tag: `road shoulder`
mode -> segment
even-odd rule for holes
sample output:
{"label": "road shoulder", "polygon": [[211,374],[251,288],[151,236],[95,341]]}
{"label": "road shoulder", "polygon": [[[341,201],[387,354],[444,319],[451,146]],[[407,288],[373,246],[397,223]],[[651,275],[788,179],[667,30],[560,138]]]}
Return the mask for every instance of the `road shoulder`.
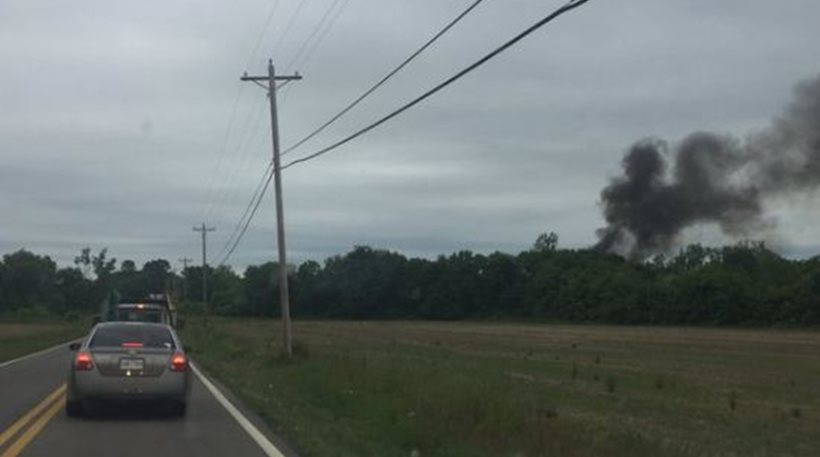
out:
{"label": "road shoulder", "polygon": [[[260,417],[229,389],[217,379],[210,375],[202,365],[192,360],[195,375],[202,381],[209,393],[236,419],[239,424],[260,446],[271,457],[299,457],[298,453],[288,445],[286,441],[274,432]],[[222,404],[223,400],[219,396],[223,396],[225,401],[236,410],[237,417],[229,406]],[[212,391],[211,387],[216,388],[216,393]],[[243,423],[243,419],[248,423]]]}

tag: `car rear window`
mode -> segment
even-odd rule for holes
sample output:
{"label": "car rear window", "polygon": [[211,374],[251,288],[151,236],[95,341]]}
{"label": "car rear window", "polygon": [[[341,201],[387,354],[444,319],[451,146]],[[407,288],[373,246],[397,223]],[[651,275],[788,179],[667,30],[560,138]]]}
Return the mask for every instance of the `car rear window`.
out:
{"label": "car rear window", "polygon": [[109,325],[98,328],[89,344],[89,347],[131,347],[160,348],[175,349],[174,341],[169,330],[163,327],[148,325]]}

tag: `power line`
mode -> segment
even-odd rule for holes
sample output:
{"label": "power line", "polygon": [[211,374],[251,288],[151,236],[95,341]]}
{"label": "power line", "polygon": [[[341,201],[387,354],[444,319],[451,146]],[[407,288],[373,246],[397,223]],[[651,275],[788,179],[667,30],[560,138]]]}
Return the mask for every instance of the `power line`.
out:
{"label": "power line", "polygon": [[[332,16],[331,18],[312,45],[300,62],[295,62],[286,70],[290,71],[297,67],[305,67],[309,61],[331,30],[350,2],[350,0],[343,0],[343,2],[339,8]],[[283,90],[280,104],[284,106],[288,98],[290,86]]]}
{"label": "power line", "polygon": [[345,138],[312,154],[292,161],[282,167],[282,171],[296,164],[307,162],[331,151],[376,128],[433,95],[482,65],[514,45],[522,39],[558,17],[588,2],[590,0],[571,0],[570,2],[557,9],[485,56],[423,94],[375,122]]}
{"label": "power line", "polygon": [[236,146],[231,148],[236,158],[228,163],[230,166],[222,173],[222,177],[226,178],[224,187],[215,186],[207,213],[207,219],[211,219],[214,215],[214,211],[219,211],[230,199],[233,195],[232,188],[237,179],[240,168],[247,162],[248,158],[249,148],[252,144],[255,137],[261,130],[262,122],[264,118],[265,107],[265,103],[260,103],[257,111],[250,111],[247,116],[243,125],[234,130],[238,133]]}
{"label": "power line", "polygon": [[312,31],[304,41],[297,51],[286,66],[285,69],[291,69],[294,62],[298,60],[306,49],[308,45],[323,27],[332,12],[342,0],[334,0],[327,9]]}
{"label": "power line", "polygon": [[293,14],[291,16],[282,34],[279,38],[275,45],[273,51],[274,56],[289,33],[307,0],[301,0]]}
{"label": "power line", "polygon": [[244,86],[240,85],[237,90],[228,122],[219,147],[217,161],[211,173],[209,182],[206,188],[206,196],[203,209],[203,216],[210,214],[213,195],[216,177],[223,161],[225,156],[228,141],[236,116],[238,106]]}
{"label": "power line", "polygon": [[339,8],[333,15],[331,18],[300,62],[294,62],[294,64],[304,68],[310,60],[320,45],[332,29],[351,1],[352,0],[343,0],[343,2]]}
{"label": "power line", "polygon": [[[242,228],[228,252],[219,264],[224,264],[236,248],[243,237],[261,202],[272,178],[275,178],[277,225],[277,236],[280,271],[280,285],[283,320],[286,320],[288,305],[286,266],[286,261],[283,208],[281,178],[278,120],[276,100],[276,90],[288,82],[303,79],[298,73],[294,75],[276,75],[272,60],[268,64],[268,76],[249,76],[245,73],[240,79],[244,81],[257,82],[264,81],[268,82],[268,96],[270,103],[273,159],[266,171],[267,177],[264,182],[264,187],[257,191],[252,199],[253,205]],[[277,86],[277,80],[283,82]],[[289,335],[289,329],[284,332]]]}
{"label": "power line", "polygon": [[254,206],[256,201],[261,192],[263,194],[263,188],[269,175],[273,165],[271,161],[262,176],[249,202],[234,229],[217,257],[223,258],[219,263],[219,265],[224,265],[231,253],[225,254],[229,247],[234,242],[237,235],[242,229],[243,224]]}
{"label": "power line", "polygon": [[[308,156],[292,161],[280,169],[283,170],[297,164],[311,160],[332,150],[366,133],[393,118],[449,85],[493,58],[515,44],[522,39],[561,15],[574,9],[588,2],[590,0],[572,0],[511,39],[482,58],[420,96],[372,124],[336,143]],[[224,264],[232,254],[243,237],[253,218],[269,185],[275,170],[269,169],[266,180],[261,192],[256,195],[256,200],[252,200],[252,208],[239,233],[228,253],[219,264]]]}
{"label": "power line", "polygon": [[[442,36],[484,0],[476,0],[441,30],[372,87],[366,91],[338,114],[306,138],[284,151],[283,155],[309,140],[354,107],[407,65]],[[270,175],[265,179],[270,170],[271,164],[265,172],[248,205],[239,220],[233,232],[220,252],[220,256],[228,245],[232,245],[227,254],[223,256],[220,265],[224,264],[230,257],[240,242],[249,225],[253,215],[246,220],[245,219],[249,213],[254,214],[261,201],[260,191],[264,182],[263,194],[269,185]],[[307,45],[320,29],[331,13],[341,0],[336,0],[325,13],[322,18],[291,61],[288,67],[296,61]],[[309,56],[339,16],[349,0],[345,0],[345,2],[332,19],[310,51]],[[241,234],[235,239],[237,233]]]}
{"label": "power line", "polygon": [[269,27],[271,23],[275,13],[279,6],[280,0],[275,0],[263,26],[248,58],[245,67],[246,71],[253,60]]}
{"label": "power line", "polygon": [[219,265],[224,265],[228,260],[238,246],[245,234],[252,220],[256,213],[267,190],[273,177],[273,166],[271,164],[266,173],[263,187],[262,187],[261,192],[258,192],[251,201],[252,204],[250,213],[242,226],[242,227],[230,248],[220,261]]}
{"label": "power line", "polygon": [[[219,191],[215,189],[215,181],[224,160],[227,149],[228,140],[233,127],[237,112],[238,105],[245,86],[240,81],[236,94],[225,132],[221,141],[216,164],[213,169],[207,186],[205,204],[202,215],[206,218],[210,218],[213,211],[214,200],[218,197]],[[266,18],[265,22],[249,55],[245,67],[246,69],[256,54],[278,8],[280,0],[275,0]]]}
{"label": "power line", "polygon": [[484,0],[476,0],[420,47],[396,67],[375,84],[354,100],[339,112],[308,135],[283,151],[283,156],[296,149],[317,135],[351,110],[367,97],[379,88],[411,62],[459,22]]}

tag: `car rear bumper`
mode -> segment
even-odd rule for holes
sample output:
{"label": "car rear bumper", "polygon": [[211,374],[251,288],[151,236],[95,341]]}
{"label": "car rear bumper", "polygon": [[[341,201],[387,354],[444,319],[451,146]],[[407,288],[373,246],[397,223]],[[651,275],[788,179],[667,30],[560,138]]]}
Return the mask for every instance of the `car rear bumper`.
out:
{"label": "car rear bumper", "polygon": [[183,400],[187,399],[190,389],[190,373],[167,372],[157,377],[115,377],[103,376],[96,372],[75,372],[70,387],[70,400],[77,400],[101,399],[106,400],[151,400],[162,399]]}

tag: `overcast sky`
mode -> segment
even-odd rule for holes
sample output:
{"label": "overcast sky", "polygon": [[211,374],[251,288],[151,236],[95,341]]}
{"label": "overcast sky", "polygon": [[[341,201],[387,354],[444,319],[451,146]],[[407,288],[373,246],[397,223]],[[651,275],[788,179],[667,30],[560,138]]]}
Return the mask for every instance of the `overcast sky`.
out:
{"label": "overcast sky", "polygon": [[[204,222],[218,229],[209,236],[209,259],[216,261],[270,159],[270,130],[265,91],[238,79],[242,72],[263,73],[269,56],[281,72],[299,71],[305,78],[280,91],[280,124],[283,147],[295,142],[384,75],[468,5],[473,0],[280,0],[267,30],[264,23],[276,0],[117,1],[1,0],[0,5],[0,254],[26,247],[68,265],[82,247],[107,248],[118,260],[200,258],[199,241],[191,226]],[[461,250],[517,252],[530,246],[540,232],[555,231],[564,247],[583,247],[596,242],[595,229],[603,226],[598,193],[620,170],[620,159],[631,142],[650,135],[676,141],[692,131],[707,129],[743,136],[767,125],[789,100],[794,83],[819,74],[820,3],[815,0],[669,0],[591,0],[421,105],[367,135],[327,155],[284,171],[287,231],[290,260],[322,259],[364,244],[424,257]],[[342,120],[287,158],[305,155],[367,124],[456,72],[547,14],[562,2],[539,0],[487,0],[418,60]],[[778,228],[768,238],[786,254],[803,256],[820,254],[819,203],[811,194],[793,201],[768,203]],[[239,268],[275,258],[275,214],[270,193],[230,263]],[[723,242],[712,227],[687,230],[686,241]],[[329,8],[333,7],[323,29],[313,32]]]}

